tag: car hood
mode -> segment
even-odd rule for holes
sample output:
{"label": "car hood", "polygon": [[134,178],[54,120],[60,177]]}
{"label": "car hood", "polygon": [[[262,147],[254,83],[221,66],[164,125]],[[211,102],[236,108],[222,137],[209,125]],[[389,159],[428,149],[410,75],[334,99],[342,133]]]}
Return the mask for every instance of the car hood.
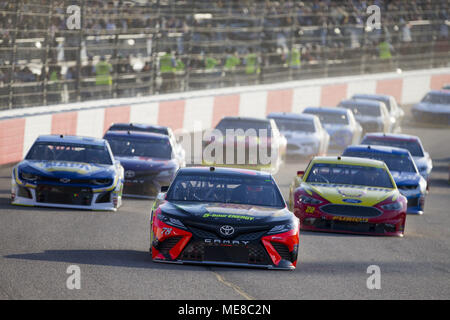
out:
{"label": "car hood", "polygon": [[419,183],[421,178],[421,176],[419,173],[409,172],[390,171],[392,176],[394,179],[397,186],[408,185],[415,185]]}
{"label": "car hood", "polygon": [[266,225],[272,223],[277,223],[292,219],[293,215],[287,208],[274,208],[259,206],[240,204],[210,203],[186,202],[180,200],[175,202],[167,202],[160,206],[161,210],[166,214],[172,215],[184,219],[181,221],[188,221],[200,223],[215,224],[237,224]]}
{"label": "car hood", "polygon": [[343,125],[327,124],[323,124],[323,126],[326,130],[330,136],[332,136],[337,133],[340,132],[352,132],[352,128],[348,125]]}
{"label": "car hood", "polygon": [[312,132],[292,131],[281,131],[281,132],[285,137],[288,141],[293,141],[312,142],[316,142],[320,140],[320,139],[317,133]]}
{"label": "car hood", "polygon": [[398,195],[399,193],[397,189],[382,188],[362,186],[325,184],[305,184],[304,187],[305,191],[312,194],[313,191],[329,202],[337,204],[352,204],[366,206],[373,206],[389,197]]}
{"label": "car hood", "polygon": [[153,171],[158,172],[164,170],[176,169],[176,161],[172,159],[172,160],[153,158],[133,156],[134,157],[118,157],[118,156],[114,159],[119,160],[124,169],[125,170],[142,171],[151,172]]}
{"label": "car hood", "polygon": [[414,105],[412,109],[415,110],[422,111],[440,113],[449,113],[450,115],[450,105],[442,104],[435,104],[422,102],[415,105]]}
{"label": "car hood", "polygon": [[382,122],[382,119],[380,117],[370,116],[355,116],[355,118],[358,122],[362,123],[377,122]]}
{"label": "car hood", "polygon": [[33,174],[51,178],[57,178],[62,177],[74,179],[99,178],[113,178],[116,173],[115,167],[112,165],[105,165],[88,163],[64,161],[47,161],[25,160],[18,164],[18,170]]}

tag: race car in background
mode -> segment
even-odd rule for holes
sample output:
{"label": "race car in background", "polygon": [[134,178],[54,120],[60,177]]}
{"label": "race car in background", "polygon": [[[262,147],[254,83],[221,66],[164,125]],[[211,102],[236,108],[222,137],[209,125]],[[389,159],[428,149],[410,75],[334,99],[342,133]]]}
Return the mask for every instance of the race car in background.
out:
{"label": "race car in background", "polygon": [[176,158],[173,145],[169,136],[155,133],[128,131],[107,131],[103,138],[109,142],[113,154],[116,160],[120,161],[124,169],[124,196],[128,196],[148,198],[154,198],[160,191],[162,186],[168,186],[173,179],[177,171],[183,164]]}
{"label": "race car in background", "polygon": [[144,132],[155,133],[165,135],[169,137],[175,156],[179,160],[180,166],[184,167],[186,164],[186,159],[185,161],[186,154],[185,150],[181,144],[177,140],[175,135],[173,131],[170,127],[151,124],[137,123],[113,123],[107,131],[131,131]]}
{"label": "race car in background", "polygon": [[419,137],[411,135],[401,134],[397,134],[369,133],[364,136],[360,144],[369,145],[375,145],[388,146],[407,149],[412,156],[419,172],[424,177],[427,182],[427,188],[429,188],[429,178],[433,167],[432,160],[428,152],[424,150],[422,143]]}
{"label": "race car in background", "polygon": [[247,266],[274,269],[294,269],[297,263],[299,236],[299,221],[287,208],[278,186],[272,176],[268,172],[233,168],[191,167],[180,169],[167,192],[159,194],[152,210],[150,222],[150,249],[153,261],[158,262],[208,264],[235,266]]}
{"label": "race car in background", "polygon": [[434,90],[427,93],[423,99],[412,107],[411,111],[414,118],[417,122],[426,122],[450,125],[450,90]]}
{"label": "race car in background", "polygon": [[316,157],[309,164],[305,172],[299,171],[291,183],[289,197],[289,207],[300,220],[301,230],[322,231],[378,235],[403,236],[405,227],[407,199],[401,195],[385,163],[377,160],[337,156],[339,157]]}
{"label": "race car in background", "polygon": [[[283,160],[286,153],[286,138],[280,133],[274,120],[248,117],[230,117],[222,118],[211,133],[211,138],[203,142],[203,165],[226,166],[230,167],[245,168],[274,172],[278,170]],[[215,137],[213,133],[220,133],[220,137]],[[220,154],[215,152],[219,150]]]}
{"label": "race car in background", "polygon": [[333,107],[308,107],[302,111],[305,114],[310,114],[318,116],[321,123],[328,133],[330,137],[329,148],[329,152],[342,152],[348,145],[360,143],[359,142],[362,135],[362,127],[355,119],[351,110],[343,108]]}
{"label": "race car in background", "polygon": [[371,100],[353,99],[349,99],[343,100],[337,106],[348,109],[352,111],[356,119],[362,127],[363,133],[372,132],[384,132],[386,133],[391,131],[391,122],[389,114],[385,105],[383,102]]}
{"label": "race car in background", "polygon": [[273,119],[276,123],[278,128],[287,140],[286,154],[287,158],[296,158],[300,157],[305,158],[311,158],[317,155],[326,155],[328,148],[330,138],[328,133],[322,126],[318,117],[313,115],[281,112],[279,113],[271,113],[267,115],[267,119]]}
{"label": "race car in background", "polygon": [[351,99],[357,99],[372,100],[379,101],[384,103],[387,109],[390,116],[391,128],[391,132],[398,133],[396,132],[401,132],[401,123],[405,113],[401,107],[397,104],[396,100],[393,96],[389,95],[377,94],[356,94],[351,97]]}
{"label": "race car in background", "polygon": [[14,166],[12,173],[11,204],[16,205],[55,207],[115,211],[121,206],[124,175],[124,170],[119,161],[114,159],[107,140],[75,136],[51,135],[44,135],[38,137],[28,152],[24,160]]}
{"label": "race car in background", "polygon": [[424,210],[424,203],[426,194],[427,184],[426,180],[419,173],[412,157],[408,150],[399,148],[372,145],[354,145],[346,148],[342,156],[366,158],[384,161],[388,167],[393,178],[401,194],[407,198],[407,213],[423,214]]}

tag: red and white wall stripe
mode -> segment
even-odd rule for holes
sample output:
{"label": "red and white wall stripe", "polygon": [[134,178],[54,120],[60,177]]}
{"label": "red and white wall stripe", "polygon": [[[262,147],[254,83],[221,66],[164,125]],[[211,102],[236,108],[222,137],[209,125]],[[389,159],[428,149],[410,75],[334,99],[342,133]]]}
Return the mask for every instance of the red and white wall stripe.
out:
{"label": "red and white wall stripe", "polygon": [[265,117],[268,113],[277,111],[300,112],[307,106],[335,106],[343,99],[351,97],[354,93],[376,93],[393,95],[400,104],[410,104],[418,102],[429,90],[442,88],[444,84],[450,83],[450,68],[406,72],[399,74],[393,73],[299,81],[257,86],[230,88],[136,98],[95,101],[71,104],[2,111],[0,115],[0,165],[20,161],[26,153],[37,136],[44,134],[64,134],[101,137],[112,123],[119,122],[149,123],[169,126],[174,130],[192,131],[199,123],[203,129],[213,127],[223,116],[240,116]]}

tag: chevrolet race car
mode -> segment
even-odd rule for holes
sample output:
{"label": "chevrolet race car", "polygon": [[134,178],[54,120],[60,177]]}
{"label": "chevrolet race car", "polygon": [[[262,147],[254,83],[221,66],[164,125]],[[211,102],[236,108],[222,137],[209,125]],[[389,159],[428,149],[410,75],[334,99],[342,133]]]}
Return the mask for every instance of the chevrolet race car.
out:
{"label": "chevrolet race car", "polygon": [[267,172],[233,168],[197,167],[181,168],[167,191],[158,195],[152,210],[150,222],[150,249],[153,261],[158,262],[205,264],[258,267],[273,269],[292,269],[296,268],[299,239],[299,221],[287,208],[283,198],[272,176]]}
{"label": "chevrolet race car", "polygon": [[423,214],[427,186],[427,182],[419,173],[412,157],[408,150],[394,147],[358,145],[350,146],[344,151],[343,156],[367,158],[383,161],[385,162],[389,169],[401,194],[407,198],[407,213]]}
{"label": "chevrolet race car", "polygon": [[403,236],[405,227],[407,199],[401,195],[385,163],[377,160],[337,156],[339,157],[317,157],[312,160],[304,172],[300,170],[291,184],[289,198],[289,207],[300,220],[301,229],[304,230],[379,235]]}
{"label": "chevrolet race car", "polygon": [[267,118],[275,120],[278,128],[287,140],[286,158],[311,158],[317,155],[326,155],[328,148],[330,138],[328,133],[322,126],[318,117],[313,115],[281,112],[274,112],[267,115]]}
{"label": "chevrolet race car", "polygon": [[127,131],[107,131],[104,137],[109,143],[115,159],[119,161],[124,168],[124,188],[123,195],[127,196],[145,198],[154,198],[160,191],[162,186],[168,186],[173,179],[180,164],[174,153],[174,148],[171,141],[167,135],[143,132]]}
{"label": "chevrolet race car", "polygon": [[[211,133],[210,139],[203,142],[203,159],[202,164],[208,166],[225,166],[230,167],[263,170],[271,172],[276,172],[279,168],[282,162],[286,152],[286,138],[280,133],[274,120],[270,119],[263,119],[247,117],[224,117],[219,122]],[[215,133],[220,133],[220,136],[214,136]]]}
{"label": "chevrolet race car", "polygon": [[429,188],[429,178],[433,167],[432,160],[428,152],[424,150],[422,143],[419,137],[411,135],[401,134],[391,134],[375,133],[365,134],[360,144],[369,145],[375,145],[388,146],[407,149],[411,154],[418,169],[420,173],[425,179],[427,182],[427,188]]}
{"label": "chevrolet race car", "polygon": [[303,110],[303,113],[310,114],[318,116],[322,125],[326,130],[330,136],[329,147],[329,152],[341,152],[349,145],[358,143],[362,135],[362,127],[356,120],[351,110],[337,107],[309,107]]}
{"label": "chevrolet race car", "polygon": [[124,174],[124,170],[119,161],[114,160],[109,144],[106,140],[85,137],[56,135],[45,135],[37,138],[24,159],[14,167],[12,172],[11,203],[14,205],[56,207],[115,211],[122,205],[122,194]]}

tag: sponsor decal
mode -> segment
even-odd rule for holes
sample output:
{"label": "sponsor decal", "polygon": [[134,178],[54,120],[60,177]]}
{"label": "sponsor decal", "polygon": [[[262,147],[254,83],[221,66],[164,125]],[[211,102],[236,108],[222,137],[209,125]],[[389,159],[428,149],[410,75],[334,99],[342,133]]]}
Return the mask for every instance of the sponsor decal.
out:
{"label": "sponsor decal", "polygon": [[340,194],[345,197],[355,197],[357,198],[362,196],[366,193],[362,190],[348,189],[338,188],[337,190],[339,194]]}
{"label": "sponsor decal", "polygon": [[207,213],[206,213],[201,217],[206,218],[210,217],[213,218],[222,218],[237,219],[241,219],[250,221],[254,220],[254,217],[244,216],[244,215],[226,214]]}
{"label": "sponsor decal", "polygon": [[124,172],[125,179],[126,178],[131,178],[135,177],[135,172],[131,170],[128,170]]}
{"label": "sponsor decal", "polygon": [[331,219],[333,220],[347,222],[355,222],[364,223],[368,222],[368,218],[349,217],[348,217],[336,216]]}
{"label": "sponsor decal", "polygon": [[204,242],[208,244],[229,245],[246,245],[250,243],[250,241],[228,240],[214,239],[206,238],[208,239],[204,239]]}
{"label": "sponsor decal", "polygon": [[63,171],[74,172],[82,174],[93,173],[102,170],[102,168],[98,167],[97,168],[90,164],[86,163],[71,162],[61,161],[48,161],[44,162],[41,162],[33,164],[36,167],[47,172],[59,171]]}
{"label": "sponsor decal", "polygon": [[309,206],[308,205],[305,211],[306,213],[310,213],[310,214],[314,213],[315,209],[315,207]]}

